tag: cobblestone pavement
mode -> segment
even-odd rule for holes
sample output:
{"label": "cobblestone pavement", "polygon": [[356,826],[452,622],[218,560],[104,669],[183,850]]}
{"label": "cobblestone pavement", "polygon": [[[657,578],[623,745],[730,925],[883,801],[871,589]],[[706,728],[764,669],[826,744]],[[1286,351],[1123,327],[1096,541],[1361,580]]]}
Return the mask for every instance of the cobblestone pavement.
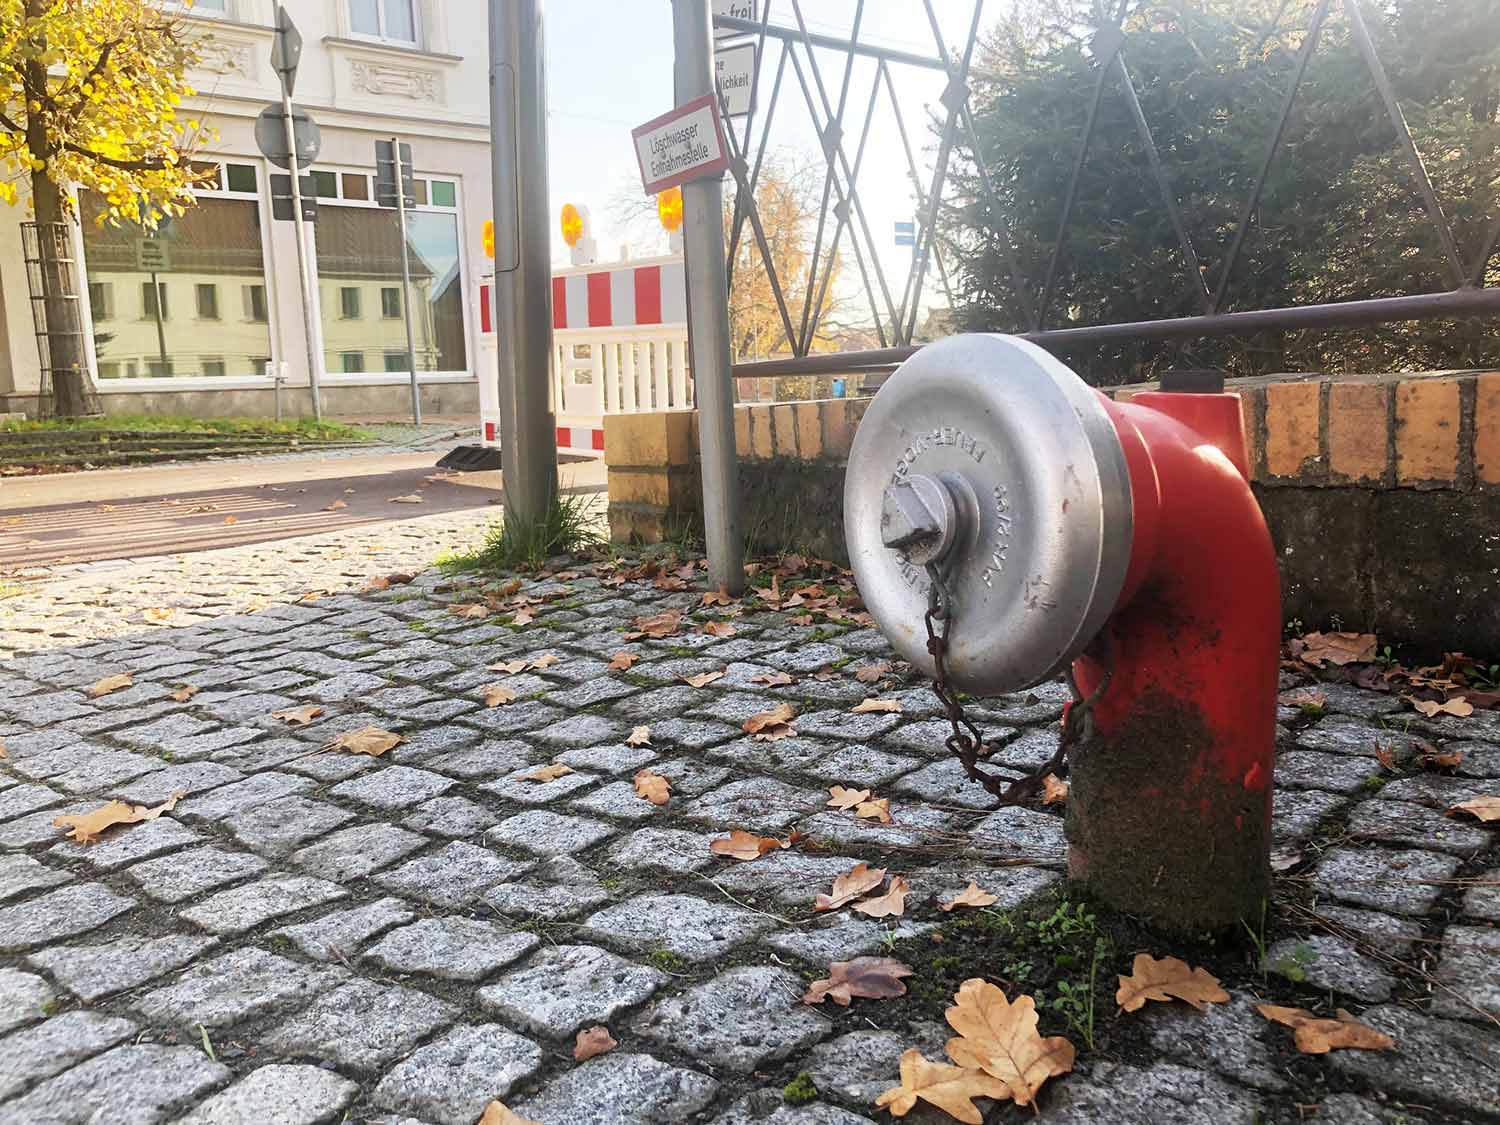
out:
{"label": "cobblestone pavement", "polygon": [[[871,1107],[909,1045],[942,1057],[940,971],[1008,977],[1004,913],[1058,894],[1065,843],[1057,806],[996,811],[945,755],[930,691],[892,675],[868,685],[852,673],[890,655],[879,632],[746,604],[731,637],[697,631],[625,641],[631,619],[672,609],[701,613],[701,590],[607,585],[587,571],[522,584],[528,596],[555,595],[527,626],[452,613],[476,595],[429,571],[411,584],[290,603],[286,598],[366,562],[358,538],[293,554],[269,576],[246,554],[243,583],[176,603],[182,617],[146,628],[138,610],[209,579],[187,568],[77,577],[83,613],[31,633],[26,599],[4,642],[18,651],[0,672],[0,1119],[13,1123],[370,1121],[470,1125],[492,1097],[543,1123],[848,1125],[887,1117]],[[1107,1002],[1097,1014],[1102,1050],[1082,1049],[1076,1071],[1043,1090],[1041,1118],[1058,1123],[1500,1122],[1500,980],[1495,972],[1500,869],[1494,831],[1441,815],[1454,802],[1494,788],[1500,772],[1500,712],[1425,721],[1391,697],[1329,684],[1323,710],[1283,707],[1277,801],[1278,905],[1264,935],[1272,970],[1225,975],[1234,1001],[1200,1014],[1180,1004],[1119,1016]],[[1395,1052],[1299,1056],[1248,1004],[1262,996],[1328,1011],[1339,1005],[1398,1039]],[[1066,692],[1052,684],[982,704],[998,761],[1024,766],[1049,756]],[[814,1008],[797,1000],[833,959],[883,951],[916,965],[907,997]],[[914,889],[899,920],[812,911],[813,896],[858,860],[904,874]],[[84,846],[64,841],[52,820],[115,799],[151,804],[184,790],[174,810]],[[746,864],[709,854],[709,841],[731,829],[804,839]],[[829,784],[869,787],[892,801],[889,826],[825,808]],[[373,724],[406,738],[381,759],[318,750],[329,737]],[[796,736],[768,742],[745,737],[742,721],[781,702],[795,707]],[[987,912],[943,914],[933,904],[975,880],[1000,900]],[[620,1046],[580,1065],[570,1054],[576,1031],[603,1022]],[[630,778],[645,765],[672,782],[663,807],[637,798]],[[292,728],[272,713],[312,703],[325,709],[312,725]],[[1457,767],[1424,768],[1422,742],[1464,754]],[[134,686],[92,699],[81,689],[123,671]],[[901,713],[850,713],[872,694],[901,700]],[[1102,971],[1105,996],[1135,950],[1116,949]],[[517,699],[486,708],[480,689],[500,680]],[[552,761],[573,771],[540,783],[520,776]],[[818,1100],[794,1107],[782,1091],[812,1082]],[[486,665],[553,656],[507,677]],[[1002,1105],[988,1120],[1024,1120],[1032,1112]],[[606,667],[621,649],[640,657],[627,671]],[[649,725],[650,745],[626,744],[637,725]],[[950,1119],[921,1106],[906,1122]],[[682,678],[723,671],[701,688]]]}

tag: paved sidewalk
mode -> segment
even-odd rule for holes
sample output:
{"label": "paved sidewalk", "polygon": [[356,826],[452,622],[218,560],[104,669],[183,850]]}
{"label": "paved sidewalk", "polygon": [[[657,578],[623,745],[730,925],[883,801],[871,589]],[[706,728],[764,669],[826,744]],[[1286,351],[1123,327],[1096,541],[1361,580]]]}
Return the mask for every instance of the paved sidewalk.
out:
{"label": "paved sidewalk", "polygon": [[[588,566],[490,591],[505,611],[478,617],[483,592],[427,572],[408,585],[294,601],[302,593],[413,565],[416,546],[349,536],[190,569],[100,573],[25,596],[1,643],[17,650],[0,675],[0,1119],[20,1125],[98,1121],[474,1123],[491,1098],[543,1123],[847,1125],[890,1117],[872,1106],[908,1046],[942,1058],[942,1010],[958,980],[981,974],[1001,982],[1061,973],[1062,929],[1027,909],[1084,911],[1059,898],[1065,843],[1058,805],[997,812],[946,754],[931,692],[892,669],[855,675],[892,658],[879,632],[808,587],[817,571],[780,575],[777,600],[704,607],[701,580],[619,581]],[[1079,1046],[1078,1066],[1041,1093],[1043,1121],[1203,1125],[1500,1122],[1500,983],[1495,972],[1500,869],[1496,830],[1441,815],[1453,802],[1497,789],[1500,711],[1427,721],[1390,696],[1329,684],[1320,707],[1283,706],[1277,802],[1278,900],[1264,932],[1271,972],[1233,941],[1111,947],[1098,983],[1105,998],[1138,949],[1214,961],[1234,1000],[1200,1014],[1178,1003],[1122,1016],[1107,999],[1092,1020],[1101,1048],[1088,1051],[1055,989],[1043,1003],[1043,1029]],[[1397,1050],[1306,1056],[1248,1006],[1262,997],[1328,1012],[1340,1006],[1398,1039]],[[1066,691],[1054,683],[979,709],[1000,746],[992,760],[1023,768],[1050,755]],[[798,998],[835,961],[859,954],[895,955],[916,968],[903,998],[811,1007]],[[858,861],[902,874],[913,888],[899,919],[812,910],[814,897]],[[113,799],[153,804],[186,791],[172,811],[81,847],[51,823]],[[369,725],[400,733],[405,741],[379,759],[318,749],[333,736]],[[709,842],[735,828],[797,842],[747,863],[710,854]],[[829,785],[861,786],[890,799],[890,825],[827,808]],[[741,724],[783,702],[794,708],[794,737],[756,741]],[[571,1057],[575,1032],[605,1023],[620,1046],[581,1064]],[[999,900],[985,911],[937,910],[972,879]],[[686,615],[670,636],[626,638],[636,620],[672,611]],[[631,777],[645,767],[672,783],[664,806],[638,798]],[[174,589],[194,590],[165,624],[144,625],[139,614]],[[82,689],[124,671],[134,685],[93,699]],[[273,716],[310,703],[324,712],[304,728]],[[900,712],[852,712],[866,696],[899,700]],[[45,596],[55,622],[34,633],[24,623]],[[1455,767],[1423,763],[1426,746],[1463,755]],[[1022,1121],[1032,1111],[997,1105],[985,1120]],[[921,1105],[903,1120],[928,1125],[951,1118]],[[515,700],[485,707],[482,689],[499,683]],[[551,762],[571,769],[545,782],[522,777]],[[458,526],[425,525],[425,551]],[[607,667],[621,650],[638,657],[627,670]]]}

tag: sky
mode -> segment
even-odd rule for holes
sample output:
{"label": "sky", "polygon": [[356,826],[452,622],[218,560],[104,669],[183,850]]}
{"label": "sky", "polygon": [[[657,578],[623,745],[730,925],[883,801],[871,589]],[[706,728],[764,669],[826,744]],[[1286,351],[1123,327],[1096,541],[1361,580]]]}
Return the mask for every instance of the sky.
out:
{"label": "sky", "polygon": [[[673,108],[671,0],[548,0],[545,7],[549,110],[549,187],[554,218],[566,201],[588,207],[601,261],[617,260],[623,242],[635,257],[666,251],[666,235],[646,222],[623,223],[619,204],[631,192],[643,197],[630,129]],[[914,219],[915,203],[908,166],[886,90],[881,88],[857,188],[895,300],[910,268],[911,249],[894,245],[894,223]],[[946,82],[941,72],[897,64],[891,70],[905,125],[924,184],[929,184],[937,140],[927,123]],[[859,40],[936,58],[936,42],[922,4],[916,0],[866,0]],[[822,157],[801,89],[789,62],[773,122],[771,145],[821,167]],[[853,67],[845,124],[845,152],[852,163],[875,75],[874,64],[861,58]],[[856,0],[801,0],[809,31],[848,39]],[[934,7],[951,51],[964,41],[973,12],[972,0],[935,0]],[[828,98],[837,103],[846,55],[836,50],[814,49]],[[758,107],[766,105],[780,48],[768,39],[757,98]],[[771,3],[771,23],[797,27],[792,0],[761,0]],[[843,245],[853,300],[869,310],[848,251],[847,233]],[[565,264],[568,249],[555,238],[555,263]],[[938,281],[932,273],[922,305],[927,306]],[[815,103],[821,104],[810,72],[806,75]],[[758,109],[754,126],[757,140],[762,118]],[[997,13],[1004,0],[989,0]]]}

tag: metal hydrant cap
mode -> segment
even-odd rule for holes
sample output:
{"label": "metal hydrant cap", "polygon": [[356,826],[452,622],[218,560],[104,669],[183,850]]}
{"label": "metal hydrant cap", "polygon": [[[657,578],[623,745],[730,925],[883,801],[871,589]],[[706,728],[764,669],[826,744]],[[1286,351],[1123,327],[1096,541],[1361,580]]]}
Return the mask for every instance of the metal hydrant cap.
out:
{"label": "metal hydrant cap", "polygon": [[1052,355],[1017,337],[965,334],[926,346],[898,369],[875,396],[858,427],[848,465],[845,488],[845,532],[852,566],[865,603],[899,654],[929,675],[934,672],[922,617],[928,607],[928,565],[939,567],[953,600],[954,623],[949,637],[948,674],[953,685],[983,695],[1015,690],[1040,682],[1077,656],[1108,618],[1122,588],[1131,548],[1130,486],[1123,450],[1100,396]]}

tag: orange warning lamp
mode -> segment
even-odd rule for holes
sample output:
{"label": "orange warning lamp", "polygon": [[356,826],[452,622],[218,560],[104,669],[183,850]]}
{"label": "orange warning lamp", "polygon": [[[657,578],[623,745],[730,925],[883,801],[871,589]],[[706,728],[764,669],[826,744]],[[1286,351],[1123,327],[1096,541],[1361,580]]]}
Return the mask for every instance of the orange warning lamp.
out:
{"label": "orange warning lamp", "polygon": [[577,247],[586,232],[586,213],[578,207],[570,203],[565,203],[561,210],[560,223],[563,240],[570,249]]}
{"label": "orange warning lamp", "polygon": [[494,223],[493,219],[488,219],[483,222],[482,233],[482,242],[484,254],[492,260],[495,256],[495,244]]}
{"label": "orange warning lamp", "polygon": [[670,233],[678,231],[681,226],[683,217],[683,200],[680,186],[674,186],[657,194],[657,209],[662,227]]}

